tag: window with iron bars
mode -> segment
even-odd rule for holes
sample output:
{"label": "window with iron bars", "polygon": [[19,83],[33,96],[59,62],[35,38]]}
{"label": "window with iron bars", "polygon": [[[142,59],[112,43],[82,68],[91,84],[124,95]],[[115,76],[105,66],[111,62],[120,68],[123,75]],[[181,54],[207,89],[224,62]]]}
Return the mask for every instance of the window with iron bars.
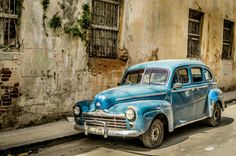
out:
{"label": "window with iron bars", "polygon": [[233,33],[233,30],[234,22],[228,20],[224,20],[223,36],[222,54],[221,57],[223,59],[232,59],[232,51],[233,35],[234,37]]}
{"label": "window with iron bars", "polygon": [[16,6],[17,0],[1,0],[0,3],[0,48],[2,48],[16,46],[16,26],[16,21],[18,18],[18,16],[16,14]]}
{"label": "window with iron bars", "polygon": [[203,17],[204,14],[201,12],[194,10],[190,9],[189,12],[188,30],[188,38],[187,53],[187,57],[196,58],[200,57],[200,43],[202,27]]}
{"label": "window with iron bars", "polygon": [[92,57],[117,58],[117,47],[119,23],[119,0],[92,0],[92,23],[91,38],[89,44],[89,56]]}

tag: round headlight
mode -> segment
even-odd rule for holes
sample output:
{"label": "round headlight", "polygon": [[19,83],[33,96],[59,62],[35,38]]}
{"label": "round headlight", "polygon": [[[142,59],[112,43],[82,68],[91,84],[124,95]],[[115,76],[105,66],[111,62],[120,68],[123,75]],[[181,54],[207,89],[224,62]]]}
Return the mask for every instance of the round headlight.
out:
{"label": "round headlight", "polygon": [[126,112],[126,118],[131,121],[134,121],[136,117],[135,112],[133,109],[129,108]]}
{"label": "round headlight", "polygon": [[74,115],[79,116],[81,111],[80,108],[81,107],[75,106],[74,109]]}

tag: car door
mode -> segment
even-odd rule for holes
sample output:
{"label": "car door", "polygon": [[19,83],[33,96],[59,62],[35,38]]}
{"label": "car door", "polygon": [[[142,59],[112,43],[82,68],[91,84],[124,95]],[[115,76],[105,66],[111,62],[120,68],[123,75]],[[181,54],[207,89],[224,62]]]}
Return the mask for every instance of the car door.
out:
{"label": "car door", "polygon": [[[184,68],[180,68],[175,71],[172,82],[172,97],[171,95],[172,102],[175,126],[175,127],[179,127],[178,126],[186,123],[192,120],[194,116],[195,112],[194,111],[192,99],[192,92],[189,69],[186,67],[182,67]],[[178,88],[173,88],[175,83],[179,83],[182,84],[182,87]]]}
{"label": "car door", "polygon": [[205,116],[206,115],[205,112],[207,99],[208,91],[208,86],[206,81],[205,80],[203,73],[204,72],[202,67],[194,66],[195,67],[191,67],[192,87],[192,91],[194,105],[195,111],[195,119],[198,119]]}

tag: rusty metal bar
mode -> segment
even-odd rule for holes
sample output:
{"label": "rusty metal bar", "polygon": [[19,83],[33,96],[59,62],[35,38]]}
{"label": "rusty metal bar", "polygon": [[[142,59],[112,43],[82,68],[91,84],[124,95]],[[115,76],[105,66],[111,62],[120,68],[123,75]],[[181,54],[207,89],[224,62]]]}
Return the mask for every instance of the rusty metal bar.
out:
{"label": "rusty metal bar", "polygon": [[99,0],[107,3],[109,3],[119,5],[119,1],[109,0]]}
{"label": "rusty metal bar", "polygon": [[0,13],[0,18],[6,18],[17,19],[18,17],[18,15],[12,14],[10,14]]}

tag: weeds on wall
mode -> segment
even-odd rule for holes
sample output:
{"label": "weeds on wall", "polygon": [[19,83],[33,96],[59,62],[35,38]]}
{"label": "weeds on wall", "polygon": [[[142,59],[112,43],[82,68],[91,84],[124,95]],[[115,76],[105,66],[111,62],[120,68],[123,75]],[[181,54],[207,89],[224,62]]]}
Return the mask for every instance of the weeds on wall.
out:
{"label": "weeds on wall", "polygon": [[57,15],[56,16],[55,14],[49,22],[49,27],[55,29],[60,28],[62,26],[61,17]]}
{"label": "weeds on wall", "polygon": [[48,36],[47,32],[46,31],[46,22],[45,21],[47,17],[46,14],[46,12],[50,3],[50,1],[48,0],[41,0],[41,2],[43,9],[43,27],[46,35]]}
{"label": "weeds on wall", "polygon": [[87,42],[88,35],[91,25],[91,14],[90,7],[88,3],[86,3],[82,5],[82,7],[83,11],[81,16],[80,19],[75,22],[70,26],[68,26],[64,27],[64,32],[74,37],[80,37],[82,41],[86,41]]}
{"label": "weeds on wall", "polygon": [[50,2],[48,1],[50,0],[41,0],[41,3],[43,7],[43,10],[46,11],[48,7]]}

